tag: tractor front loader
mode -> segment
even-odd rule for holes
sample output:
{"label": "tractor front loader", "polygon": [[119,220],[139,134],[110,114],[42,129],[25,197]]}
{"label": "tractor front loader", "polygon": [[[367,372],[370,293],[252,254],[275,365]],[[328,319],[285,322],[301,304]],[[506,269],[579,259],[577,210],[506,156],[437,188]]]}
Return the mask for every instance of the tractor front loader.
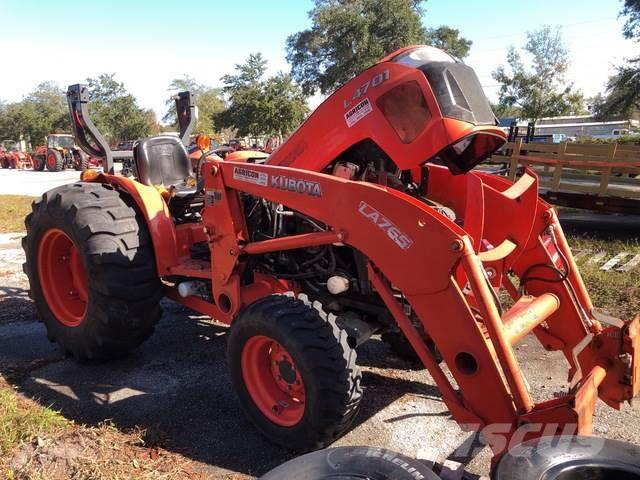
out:
{"label": "tractor front loader", "polygon": [[[560,433],[589,434],[597,398],[616,409],[639,392],[640,316],[626,322],[609,318],[607,326],[599,321],[553,208],[538,198],[538,177],[528,169],[517,182],[472,169],[506,141],[473,70],[440,50],[419,45],[395,52],[354,78],[328,98],[264,164],[207,159],[195,173],[185,149],[195,110],[192,96],[183,93],[177,100],[182,138],[163,136],[139,140],[133,149],[134,178],[112,175],[114,154],[88,117],[86,86],[72,85],[67,93],[77,142],[90,155],[102,158],[105,173],[83,172],[80,182],[49,191],[33,205],[24,242],[32,296],[51,337],[77,358],[103,358],[121,355],[148,338],[161,314],[159,300],[163,295],[229,325],[227,360],[234,388],[250,419],[267,438],[290,449],[311,450],[331,443],[348,429],[363,395],[356,350],[375,333],[400,335],[429,371],[454,419],[465,428],[482,431],[496,457],[504,453],[510,442]],[[568,365],[567,391],[543,402],[534,402],[514,353],[514,345],[532,332],[546,349],[563,353]],[[511,307],[501,300],[500,291],[508,292]]]}

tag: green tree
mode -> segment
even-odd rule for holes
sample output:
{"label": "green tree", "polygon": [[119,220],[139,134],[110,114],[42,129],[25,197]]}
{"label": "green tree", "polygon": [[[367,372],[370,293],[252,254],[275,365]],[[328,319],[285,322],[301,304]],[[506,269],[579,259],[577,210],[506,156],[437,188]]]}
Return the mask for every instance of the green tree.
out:
{"label": "green tree", "polygon": [[290,132],[302,122],[307,114],[306,98],[302,91],[292,80],[290,76],[282,73],[267,79],[263,79],[267,63],[260,54],[251,54],[244,64],[236,65],[236,74],[225,75],[222,79],[224,85],[223,92],[227,95],[228,104],[227,108],[216,116],[216,125],[225,128],[237,127],[239,135],[256,137],[261,135],[286,134]]}
{"label": "green tree", "polygon": [[573,89],[573,85],[565,83],[565,75],[569,64],[568,51],[563,42],[559,29],[546,26],[539,30],[527,33],[527,42],[523,49],[528,58],[528,66],[524,63],[520,54],[514,46],[509,47],[507,55],[508,68],[500,66],[492,74],[493,78],[501,84],[498,106],[505,111],[517,107],[524,118],[535,121],[543,117],[583,113],[583,99],[582,92]]}
{"label": "green tree", "polygon": [[441,49],[461,59],[467,57],[471,48],[472,41],[461,37],[458,29],[452,28],[444,25],[437,28],[427,30],[427,42],[428,44]]}
{"label": "green tree", "polygon": [[[594,112],[598,118],[605,119],[615,115],[631,116],[640,112],[640,56],[627,60],[627,63],[618,67],[616,74],[609,78],[604,96],[599,96],[594,103]],[[627,17],[623,30],[624,37],[640,43],[640,0],[625,0],[623,8],[620,14]]]}
{"label": "green tree", "polygon": [[41,83],[21,101],[4,105],[0,121],[0,137],[18,140],[23,138],[34,147],[38,144],[42,144],[47,134],[53,132],[62,132],[70,130],[70,120],[64,92],[54,82]]}
{"label": "green tree", "polygon": [[247,60],[244,64],[236,64],[235,68],[237,73],[233,75],[228,74],[223,76],[222,79],[224,86],[223,91],[228,94],[232,95],[239,91],[259,87],[262,78],[266,71],[267,65],[267,60],[263,58],[262,54],[259,52],[255,54],[250,54]]}
{"label": "green tree", "polygon": [[421,0],[316,0],[314,8],[309,14],[312,21],[311,28],[289,36],[287,40],[287,59],[292,66],[291,76],[302,87],[305,94],[311,94],[319,89],[323,93],[330,92],[393,51],[411,44],[436,44],[452,50],[453,55],[465,56],[472,42],[456,37],[457,31],[443,27],[432,30],[424,29],[421,20],[423,12]]}
{"label": "green tree", "polygon": [[114,74],[102,74],[96,78],[87,78],[90,99],[89,106],[92,117],[96,125],[110,142],[118,142],[148,136],[154,131],[154,116],[152,111],[138,107],[135,97],[128,93],[123,83],[117,81]]}
{"label": "green tree", "polygon": [[280,73],[266,80],[262,86],[263,94],[263,111],[264,133],[271,135],[284,135],[290,133],[301,124],[309,113],[309,109],[306,103],[306,98],[300,88],[296,85],[288,74]]}

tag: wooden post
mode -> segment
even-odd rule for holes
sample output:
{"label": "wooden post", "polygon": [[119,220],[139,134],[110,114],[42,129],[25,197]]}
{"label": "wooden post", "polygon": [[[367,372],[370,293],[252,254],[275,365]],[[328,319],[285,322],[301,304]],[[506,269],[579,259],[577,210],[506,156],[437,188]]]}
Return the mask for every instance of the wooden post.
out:
{"label": "wooden post", "polygon": [[559,191],[562,172],[563,168],[563,164],[562,160],[565,156],[567,145],[567,141],[563,141],[560,145],[557,158],[558,162],[554,168],[554,173],[552,181],[551,190],[555,192]]}
{"label": "wooden post", "polygon": [[515,181],[517,173],[518,163],[519,163],[517,158],[515,158],[516,155],[520,155],[522,140],[522,138],[517,138],[515,141],[515,146],[511,157],[510,166],[509,177],[511,181]]}
{"label": "wooden post", "polygon": [[[600,187],[598,192],[598,196],[606,196],[607,191],[612,170],[609,166],[606,170],[602,171],[600,183]],[[612,142],[609,146],[606,162],[613,162],[614,160],[617,149],[617,142]]]}

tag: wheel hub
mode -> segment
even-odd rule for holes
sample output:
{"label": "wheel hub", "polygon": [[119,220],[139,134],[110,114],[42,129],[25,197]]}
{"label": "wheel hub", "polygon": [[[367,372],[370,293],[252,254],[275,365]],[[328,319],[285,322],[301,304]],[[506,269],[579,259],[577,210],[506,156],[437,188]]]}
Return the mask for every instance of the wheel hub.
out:
{"label": "wheel hub", "polygon": [[275,424],[282,426],[292,426],[301,421],[304,415],[305,403],[305,390],[301,375],[293,358],[283,346],[271,338],[264,336],[256,336],[249,339],[244,347],[242,355],[242,367],[244,382],[247,390],[253,401],[262,414]]}
{"label": "wheel hub", "polygon": [[51,312],[60,323],[68,327],[76,327],[83,322],[86,314],[88,297],[87,277],[79,250],[68,235],[60,229],[49,229],[41,238],[38,249],[38,268],[40,283],[44,298]]}

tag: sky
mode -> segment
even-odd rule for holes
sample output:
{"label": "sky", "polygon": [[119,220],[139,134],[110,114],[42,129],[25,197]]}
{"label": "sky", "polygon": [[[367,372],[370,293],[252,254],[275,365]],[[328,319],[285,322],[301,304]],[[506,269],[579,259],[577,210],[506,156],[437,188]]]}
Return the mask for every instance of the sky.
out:
{"label": "sky", "polygon": [[[63,87],[106,72],[113,73],[137,99],[142,107],[154,109],[160,119],[164,115],[170,80],[188,74],[205,85],[220,86],[220,76],[232,72],[235,65],[244,61],[250,53],[261,52],[269,62],[268,74],[290,70],[284,54],[286,37],[310,26],[308,15],[313,6],[313,0],[240,0],[236,1],[202,0],[181,1],[145,0],[60,0],[52,2],[44,0],[0,0],[0,56],[3,60],[0,70],[0,101],[18,101],[40,83],[51,80]],[[463,36],[473,41],[471,53],[464,61],[475,69],[489,97],[495,101],[498,88],[490,73],[499,65],[505,63],[508,45],[524,46],[527,32],[547,24],[561,26],[564,39],[569,49],[571,64],[566,78],[589,97],[601,91],[614,66],[626,58],[637,55],[640,45],[622,38],[621,29],[624,20],[618,18],[622,0],[538,0],[534,2],[514,2],[510,0],[427,0],[422,23],[428,27],[447,25],[459,29]]]}

